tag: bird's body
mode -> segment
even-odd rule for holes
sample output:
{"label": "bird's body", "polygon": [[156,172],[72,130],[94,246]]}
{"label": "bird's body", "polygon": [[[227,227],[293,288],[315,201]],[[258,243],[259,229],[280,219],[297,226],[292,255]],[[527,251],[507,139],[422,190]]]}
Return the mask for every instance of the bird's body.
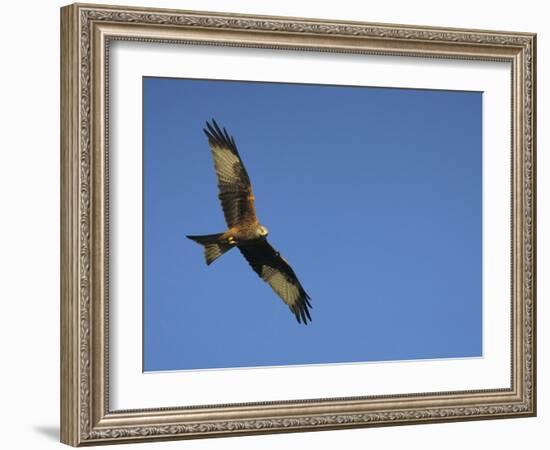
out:
{"label": "bird's body", "polygon": [[205,130],[212,153],[218,182],[219,196],[228,228],[224,233],[187,237],[203,246],[207,266],[233,247],[237,246],[252,268],[262,279],[268,283],[277,294],[289,307],[299,322],[306,324],[311,318],[308,308],[310,306],[309,297],[298,280],[295,273],[288,263],[267,241],[268,230],[257,219],[254,203],[255,199],[249,177],[240,157],[234,140],[225,129],[221,130],[213,119],[213,125],[207,123]]}
{"label": "bird's body", "polygon": [[236,226],[229,229],[222,235],[222,239],[227,239],[229,243],[234,244],[243,243],[247,241],[251,241],[256,239],[260,239],[266,236],[265,227],[259,224],[246,224],[242,227],[238,227]]}

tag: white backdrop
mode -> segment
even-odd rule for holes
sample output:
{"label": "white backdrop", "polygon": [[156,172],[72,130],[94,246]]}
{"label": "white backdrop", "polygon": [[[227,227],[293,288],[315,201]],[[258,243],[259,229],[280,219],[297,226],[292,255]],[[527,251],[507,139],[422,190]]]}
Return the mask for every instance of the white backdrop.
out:
{"label": "white backdrop", "polygon": [[[0,228],[1,300],[3,306],[0,327],[2,362],[0,390],[4,428],[2,448],[58,448],[59,388],[59,27],[59,7],[64,3],[56,1],[29,1],[18,5],[3,6],[2,46],[3,66],[0,87],[1,141],[0,182],[3,211]],[[542,125],[548,122],[548,90],[544,82],[550,75],[550,65],[543,55],[548,54],[548,33],[542,33],[550,17],[540,2],[526,0],[520,3],[505,1],[448,3],[435,1],[394,1],[365,3],[348,0],[321,3],[304,0],[268,0],[263,2],[242,0],[217,0],[145,1],[133,0],[128,5],[226,11],[367,21],[513,30],[538,32],[539,74],[538,102],[539,144],[538,238],[539,252],[539,325],[549,320],[549,309],[544,303],[548,282],[547,257],[550,247],[544,229],[549,227],[548,202],[550,183],[542,177],[550,168],[550,160],[544,153],[547,139]],[[549,338],[548,327],[539,326],[539,418],[534,418],[296,434],[148,444],[140,444],[145,448],[232,449],[330,447],[361,448],[397,448],[454,449],[487,445],[504,449],[521,448],[543,448],[550,421],[547,413],[550,397],[544,378],[548,365],[547,346]]]}
{"label": "white backdrop", "polygon": [[[134,409],[186,405],[215,404],[354,396],[439,391],[491,389],[510,386],[510,245],[509,230],[499,225],[510,223],[510,159],[501,150],[510,147],[510,65],[505,63],[446,60],[434,60],[377,56],[310,53],[297,58],[293,52],[272,52],[267,60],[265,51],[255,49],[176,46],[130,42],[116,42],[111,46],[110,99],[111,208],[110,222],[111,274],[110,299],[110,399],[112,409]],[[142,100],[141,95],[143,75],[199,78],[263,80],[263,81],[449,89],[483,92],[483,357],[479,358],[457,358],[385,363],[315,365],[198,371],[170,371],[156,374],[142,373],[142,202]]]}

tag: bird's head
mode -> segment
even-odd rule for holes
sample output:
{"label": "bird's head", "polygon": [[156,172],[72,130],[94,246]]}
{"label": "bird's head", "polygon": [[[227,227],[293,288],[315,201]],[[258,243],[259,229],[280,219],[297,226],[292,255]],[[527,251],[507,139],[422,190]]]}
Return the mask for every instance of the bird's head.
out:
{"label": "bird's head", "polygon": [[269,233],[268,229],[265,226],[261,225],[260,225],[258,229],[258,232],[261,237],[266,237]]}

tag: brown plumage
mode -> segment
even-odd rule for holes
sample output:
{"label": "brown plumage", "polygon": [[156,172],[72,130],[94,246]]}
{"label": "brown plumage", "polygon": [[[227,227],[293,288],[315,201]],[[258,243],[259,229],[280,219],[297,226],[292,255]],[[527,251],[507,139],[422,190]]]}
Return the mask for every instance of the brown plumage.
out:
{"label": "brown plumage", "polygon": [[267,241],[268,229],[258,222],[254,205],[254,197],[250,179],[238,152],[234,138],[225,129],[221,129],[213,119],[211,124],[207,122],[204,130],[212,153],[217,177],[219,197],[228,228],[224,233],[199,236],[186,236],[204,247],[205,258],[208,265],[233,247],[237,246],[252,268],[275,292],[288,306],[295,316],[298,322],[306,324],[311,321],[309,296],[302,287],[295,273],[288,263]]}

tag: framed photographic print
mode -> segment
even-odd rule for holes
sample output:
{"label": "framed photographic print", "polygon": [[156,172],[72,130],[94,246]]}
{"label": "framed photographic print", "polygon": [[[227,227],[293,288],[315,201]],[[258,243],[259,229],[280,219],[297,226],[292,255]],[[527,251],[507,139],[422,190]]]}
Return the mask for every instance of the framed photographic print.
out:
{"label": "framed photographic print", "polygon": [[457,29],[76,4],[61,8],[62,321],[61,338],[61,441],[71,445],[98,444],[528,416],[536,415],[535,255],[536,247],[535,137],[536,35],[528,33]]}

